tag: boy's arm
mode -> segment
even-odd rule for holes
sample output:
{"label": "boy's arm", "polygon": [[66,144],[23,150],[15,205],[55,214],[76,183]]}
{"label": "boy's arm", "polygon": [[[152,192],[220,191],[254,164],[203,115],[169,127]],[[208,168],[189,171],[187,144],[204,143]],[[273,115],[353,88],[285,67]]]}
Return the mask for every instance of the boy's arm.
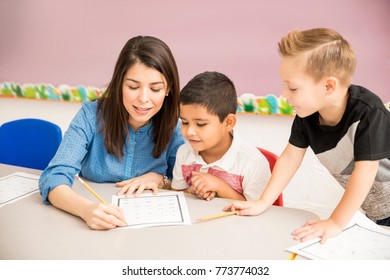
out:
{"label": "boy's arm", "polygon": [[343,228],[347,225],[361,205],[366,197],[369,191],[373,184],[378,169],[379,161],[359,161],[355,163],[355,167],[346,186],[345,191],[339,203],[333,212],[330,218],[332,220],[340,227]]}
{"label": "boy's arm", "polygon": [[359,161],[355,163],[355,167],[351,175],[342,198],[328,220],[309,221],[302,227],[294,232],[295,239],[303,241],[318,237],[321,237],[321,243],[325,243],[328,238],[339,234],[342,230],[349,222],[360,207],[367,195],[372,185],[376,175],[379,163],[378,161]]}
{"label": "boy's arm", "polygon": [[220,178],[214,175],[206,173],[202,173],[193,171],[191,181],[192,185],[191,187],[196,195],[203,197],[206,193],[211,192],[215,192],[218,197],[239,200],[245,200],[245,197],[232,188],[227,182]]}
{"label": "boy's arm", "polygon": [[258,201],[236,202],[224,208],[225,211],[230,210],[234,211],[239,209],[239,215],[257,215],[263,212],[270,207],[284,189],[288,184],[298,169],[304,157],[307,148],[299,148],[290,144],[288,144],[283,152],[278,159],[275,165],[270,179],[263,193]]}
{"label": "boy's arm", "polygon": [[224,198],[236,200],[245,200],[247,199],[243,195],[239,193],[231,187],[228,183],[221,179],[221,183],[222,184],[218,185],[218,191],[216,191],[216,195],[219,197]]}
{"label": "boy's arm", "polygon": [[183,146],[180,146],[178,150],[176,157],[175,165],[174,166],[172,176],[173,174],[173,178],[171,184],[171,190],[178,191],[182,191],[188,189],[189,186],[184,178],[182,171],[182,165],[184,160],[183,157]]}
{"label": "boy's arm", "polygon": [[304,149],[288,144],[285,149],[276,162],[270,179],[265,189],[260,198],[260,201],[266,205],[267,205],[267,208],[272,205],[291,180],[300,166],[303,160],[304,156],[306,152],[306,148]]}

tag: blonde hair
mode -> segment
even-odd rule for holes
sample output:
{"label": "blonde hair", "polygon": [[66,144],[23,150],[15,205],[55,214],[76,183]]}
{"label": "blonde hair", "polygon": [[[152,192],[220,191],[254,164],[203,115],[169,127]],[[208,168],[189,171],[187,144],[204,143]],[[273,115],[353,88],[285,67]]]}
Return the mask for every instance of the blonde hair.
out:
{"label": "blonde hair", "polygon": [[319,28],[302,31],[295,30],[288,33],[278,44],[278,51],[281,56],[294,56],[303,55],[306,62],[306,72],[317,82],[321,79],[327,76],[334,76],[340,81],[341,85],[348,87],[351,83],[356,64],[356,58],[353,50],[348,42],[337,32],[333,30],[325,28]]}

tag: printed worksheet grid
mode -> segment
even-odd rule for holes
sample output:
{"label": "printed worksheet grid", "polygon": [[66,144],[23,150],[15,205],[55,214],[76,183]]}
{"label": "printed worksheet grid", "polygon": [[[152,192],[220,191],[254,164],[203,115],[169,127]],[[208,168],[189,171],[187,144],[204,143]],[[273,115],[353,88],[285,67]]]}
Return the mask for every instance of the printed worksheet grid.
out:
{"label": "printed worksheet grid", "polygon": [[7,177],[0,179],[0,206],[18,199],[26,195],[32,194],[38,190],[38,180],[33,178],[26,177],[21,175],[14,175]]}
{"label": "printed worksheet grid", "polygon": [[348,260],[361,259],[363,258],[367,260],[385,259],[390,260],[390,234],[384,234],[370,230],[356,224],[344,230],[342,235],[340,235],[336,238],[329,239],[326,244],[326,246],[319,243],[315,243],[302,249],[302,251],[311,254],[317,258],[326,259],[333,259]]}
{"label": "printed worksheet grid", "polygon": [[152,224],[157,223],[161,224],[168,223],[180,223],[184,221],[181,214],[179,200],[175,194],[170,196],[164,196],[158,197],[154,196],[119,198],[119,207],[123,208],[125,218],[129,225]]}

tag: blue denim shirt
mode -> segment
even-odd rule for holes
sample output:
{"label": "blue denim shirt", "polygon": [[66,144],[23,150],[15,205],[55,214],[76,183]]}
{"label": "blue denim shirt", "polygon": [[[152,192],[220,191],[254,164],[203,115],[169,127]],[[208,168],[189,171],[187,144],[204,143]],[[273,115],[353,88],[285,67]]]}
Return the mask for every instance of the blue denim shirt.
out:
{"label": "blue denim shirt", "polygon": [[103,136],[98,130],[97,109],[97,101],[84,103],[79,111],[74,118],[65,134],[56,154],[42,174],[39,181],[39,187],[44,203],[49,204],[47,197],[49,192],[57,186],[63,184],[72,186],[76,174],[95,182],[118,182],[145,174],[149,172],[155,172],[167,176],[172,180],[172,172],[175,163],[177,148],[185,142],[180,131],[180,125],[179,123],[166,150],[157,159],[153,157],[152,153],[154,146],[152,135],[152,131],[153,127],[150,123],[143,127],[139,128],[136,133],[129,127],[129,137],[127,137],[124,149],[124,157],[120,160],[108,153],[104,145]]}

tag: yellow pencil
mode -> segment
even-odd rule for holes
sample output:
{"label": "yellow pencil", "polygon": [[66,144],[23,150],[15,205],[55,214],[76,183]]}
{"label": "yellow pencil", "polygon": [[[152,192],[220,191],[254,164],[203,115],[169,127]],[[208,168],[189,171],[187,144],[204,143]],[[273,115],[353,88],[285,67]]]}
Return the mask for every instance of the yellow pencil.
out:
{"label": "yellow pencil", "polygon": [[233,211],[229,212],[226,212],[222,213],[209,216],[205,217],[202,217],[197,220],[199,221],[205,221],[214,219],[228,216],[235,215],[239,212],[237,211]]}
{"label": "yellow pencil", "polygon": [[288,259],[289,260],[295,260],[297,256],[297,254],[295,253],[291,253]]}
{"label": "yellow pencil", "polygon": [[89,191],[102,203],[107,204],[107,202],[91,188],[86,182],[77,175],[76,174],[76,179],[80,181],[85,188]]}

